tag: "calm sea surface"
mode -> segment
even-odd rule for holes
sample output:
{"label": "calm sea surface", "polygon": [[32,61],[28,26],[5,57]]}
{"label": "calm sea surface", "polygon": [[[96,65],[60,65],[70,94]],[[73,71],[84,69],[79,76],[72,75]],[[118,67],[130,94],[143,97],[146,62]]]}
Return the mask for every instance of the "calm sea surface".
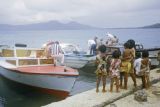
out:
{"label": "calm sea surface", "polygon": [[[106,33],[108,32],[117,36],[118,37],[120,42],[124,42],[129,39],[133,39],[138,42],[143,44],[145,48],[147,48],[160,47],[160,29],[105,29],[101,30],[64,30],[44,31],[0,31],[0,45],[4,44],[11,45],[15,44],[16,43],[24,43],[28,45],[28,47],[41,47],[43,43],[44,43],[50,40],[57,40],[61,42],[72,43],[76,44],[77,45],[82,49],[87,50],[87,40],[90,39],[94,38],[94,36],[97,36],[100,40],[100,38],[104,38],[106,37]],[[39,107],[50,103],[53,102],[61,100],[61,98],[56,97],[52,95],[50,95],[32,90],[27,88],[28,87],[21,86],[4,78],[0,76],[0,102],[3,97],[6,101],[6,107]],[[74,95],[81,92],[94,88],[95,86],[96,77],[95,76],[94,71],[83,70],[79,70],[80,74],[75,85],[72,90],[71,95]]]}

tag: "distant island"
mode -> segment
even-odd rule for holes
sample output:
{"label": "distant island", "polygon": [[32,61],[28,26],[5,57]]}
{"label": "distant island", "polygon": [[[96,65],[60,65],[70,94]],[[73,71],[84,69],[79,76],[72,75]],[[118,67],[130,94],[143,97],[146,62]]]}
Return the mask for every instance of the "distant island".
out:
{"label": "distant island", "polygon": [[[27,30],[25,31],[30,30],[80,30],[95,29],[107,29],[105,28],[100,28],[87,25],[81,24],[77,22],[73,22],[63,23],[56,21],[51,21],[47,22],[44,22],[31,24],[17,25],[1,24],[0,25],[0,31],[23,31]],[[156,23],[156,24],[140,27],[137,27],[129,28],[130,29],[139,28],[137,29],[141,28],[139,29],[143,28],[141,29],[150,28],[160,28],[160,23]],[[128,28],[111,28],[114,29],[128,29]]]}
{"label": "distant island", "polygon": [[157,24],[149,25],[141,27],[139,28],[160,28],[160,23],[155,23]]}

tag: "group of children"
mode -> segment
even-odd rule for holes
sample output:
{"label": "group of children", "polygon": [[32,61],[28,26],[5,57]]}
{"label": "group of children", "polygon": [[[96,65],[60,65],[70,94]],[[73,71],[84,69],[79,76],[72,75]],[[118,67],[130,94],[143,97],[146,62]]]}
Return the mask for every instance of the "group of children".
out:
{"label": "group of children", "polygon": [[[102,80],[103,86],[102,92],[106,92],[106,79],[109,75],[111,81],[110,84],[110,92],[114,91],[113,90],[113,87],[115,84],[116,88],[116,92],[119,92],[119,88],[126,89],[128,88],[128,75],[130,75],[134,83],[134,86],[137,87],[136,79],[136,75],[142,78],[142,84],[143,88],[148,88],[150,84],[149,83],[149,76],[150,64],[149,55],[148,51],[143,51],[142,54],[142,58],[139,57],[141,57],[141,53],[136,53],[135,50],[135,44],[134,40],[128,40],[124,45],[124,50],[122,54],[121,53],[119,50],[115,50],[112,54],[112,57],[107,56],[106,53],[106,46],[104,45],[99,46],[98,51],[98,53],[96,57],[97,70],[96,71],[97,79],[96,88],[96,92],[99,92],[99,85],[101,80]],[[123,83],[124,81],[124,85],[123,87]],[[138,58],[136,57],[137,55],[138,57]]]}

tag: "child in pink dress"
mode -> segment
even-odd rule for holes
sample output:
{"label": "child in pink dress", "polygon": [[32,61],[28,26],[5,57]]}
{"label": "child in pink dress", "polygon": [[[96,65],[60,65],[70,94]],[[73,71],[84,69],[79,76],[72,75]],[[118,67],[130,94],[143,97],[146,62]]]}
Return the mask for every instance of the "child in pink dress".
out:
{"label": "child in pink dress", "polygon": [[111,75],[110,92],[114,91],[113,90],[113,85],[115,81],[116,83],[116,92],[119,92],[119,84],[120,70],[121,59],[119,58],[121,54],[119,50],[118,52],[117,50],[113,52],[112,57],[114,59],[111,59],[110,69]]}

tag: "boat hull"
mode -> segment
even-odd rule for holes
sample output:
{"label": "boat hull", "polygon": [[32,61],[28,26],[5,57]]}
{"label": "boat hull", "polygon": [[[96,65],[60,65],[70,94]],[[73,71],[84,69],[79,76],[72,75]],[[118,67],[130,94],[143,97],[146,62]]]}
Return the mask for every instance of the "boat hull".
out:
{"label": "boat hull", "polygon": [[69,76],[61,75],[63,76],[59,75],[53,75],[47,74],[49,75],[36,74],[32,74],[22,73],[15,70],[9,69],[3,68],[5,67],[0,67],[0,74],[6,78],[13,81],[23,84],[35,87],[46,90],[47,91],[50,93],[53,92],[53,93],[56,92],[60,92],[69,93],[73,87],[76,80],[77,76]]}
{"label": "boat hull", "polygon": [[64,60],[65,65],[70,67],[79,69],[80,68],[84,67],[88,62],[87,58],[85,59],[80,58],[76,57],[71,57],[67,56],[66,58],[65,56],[65,62]]}

